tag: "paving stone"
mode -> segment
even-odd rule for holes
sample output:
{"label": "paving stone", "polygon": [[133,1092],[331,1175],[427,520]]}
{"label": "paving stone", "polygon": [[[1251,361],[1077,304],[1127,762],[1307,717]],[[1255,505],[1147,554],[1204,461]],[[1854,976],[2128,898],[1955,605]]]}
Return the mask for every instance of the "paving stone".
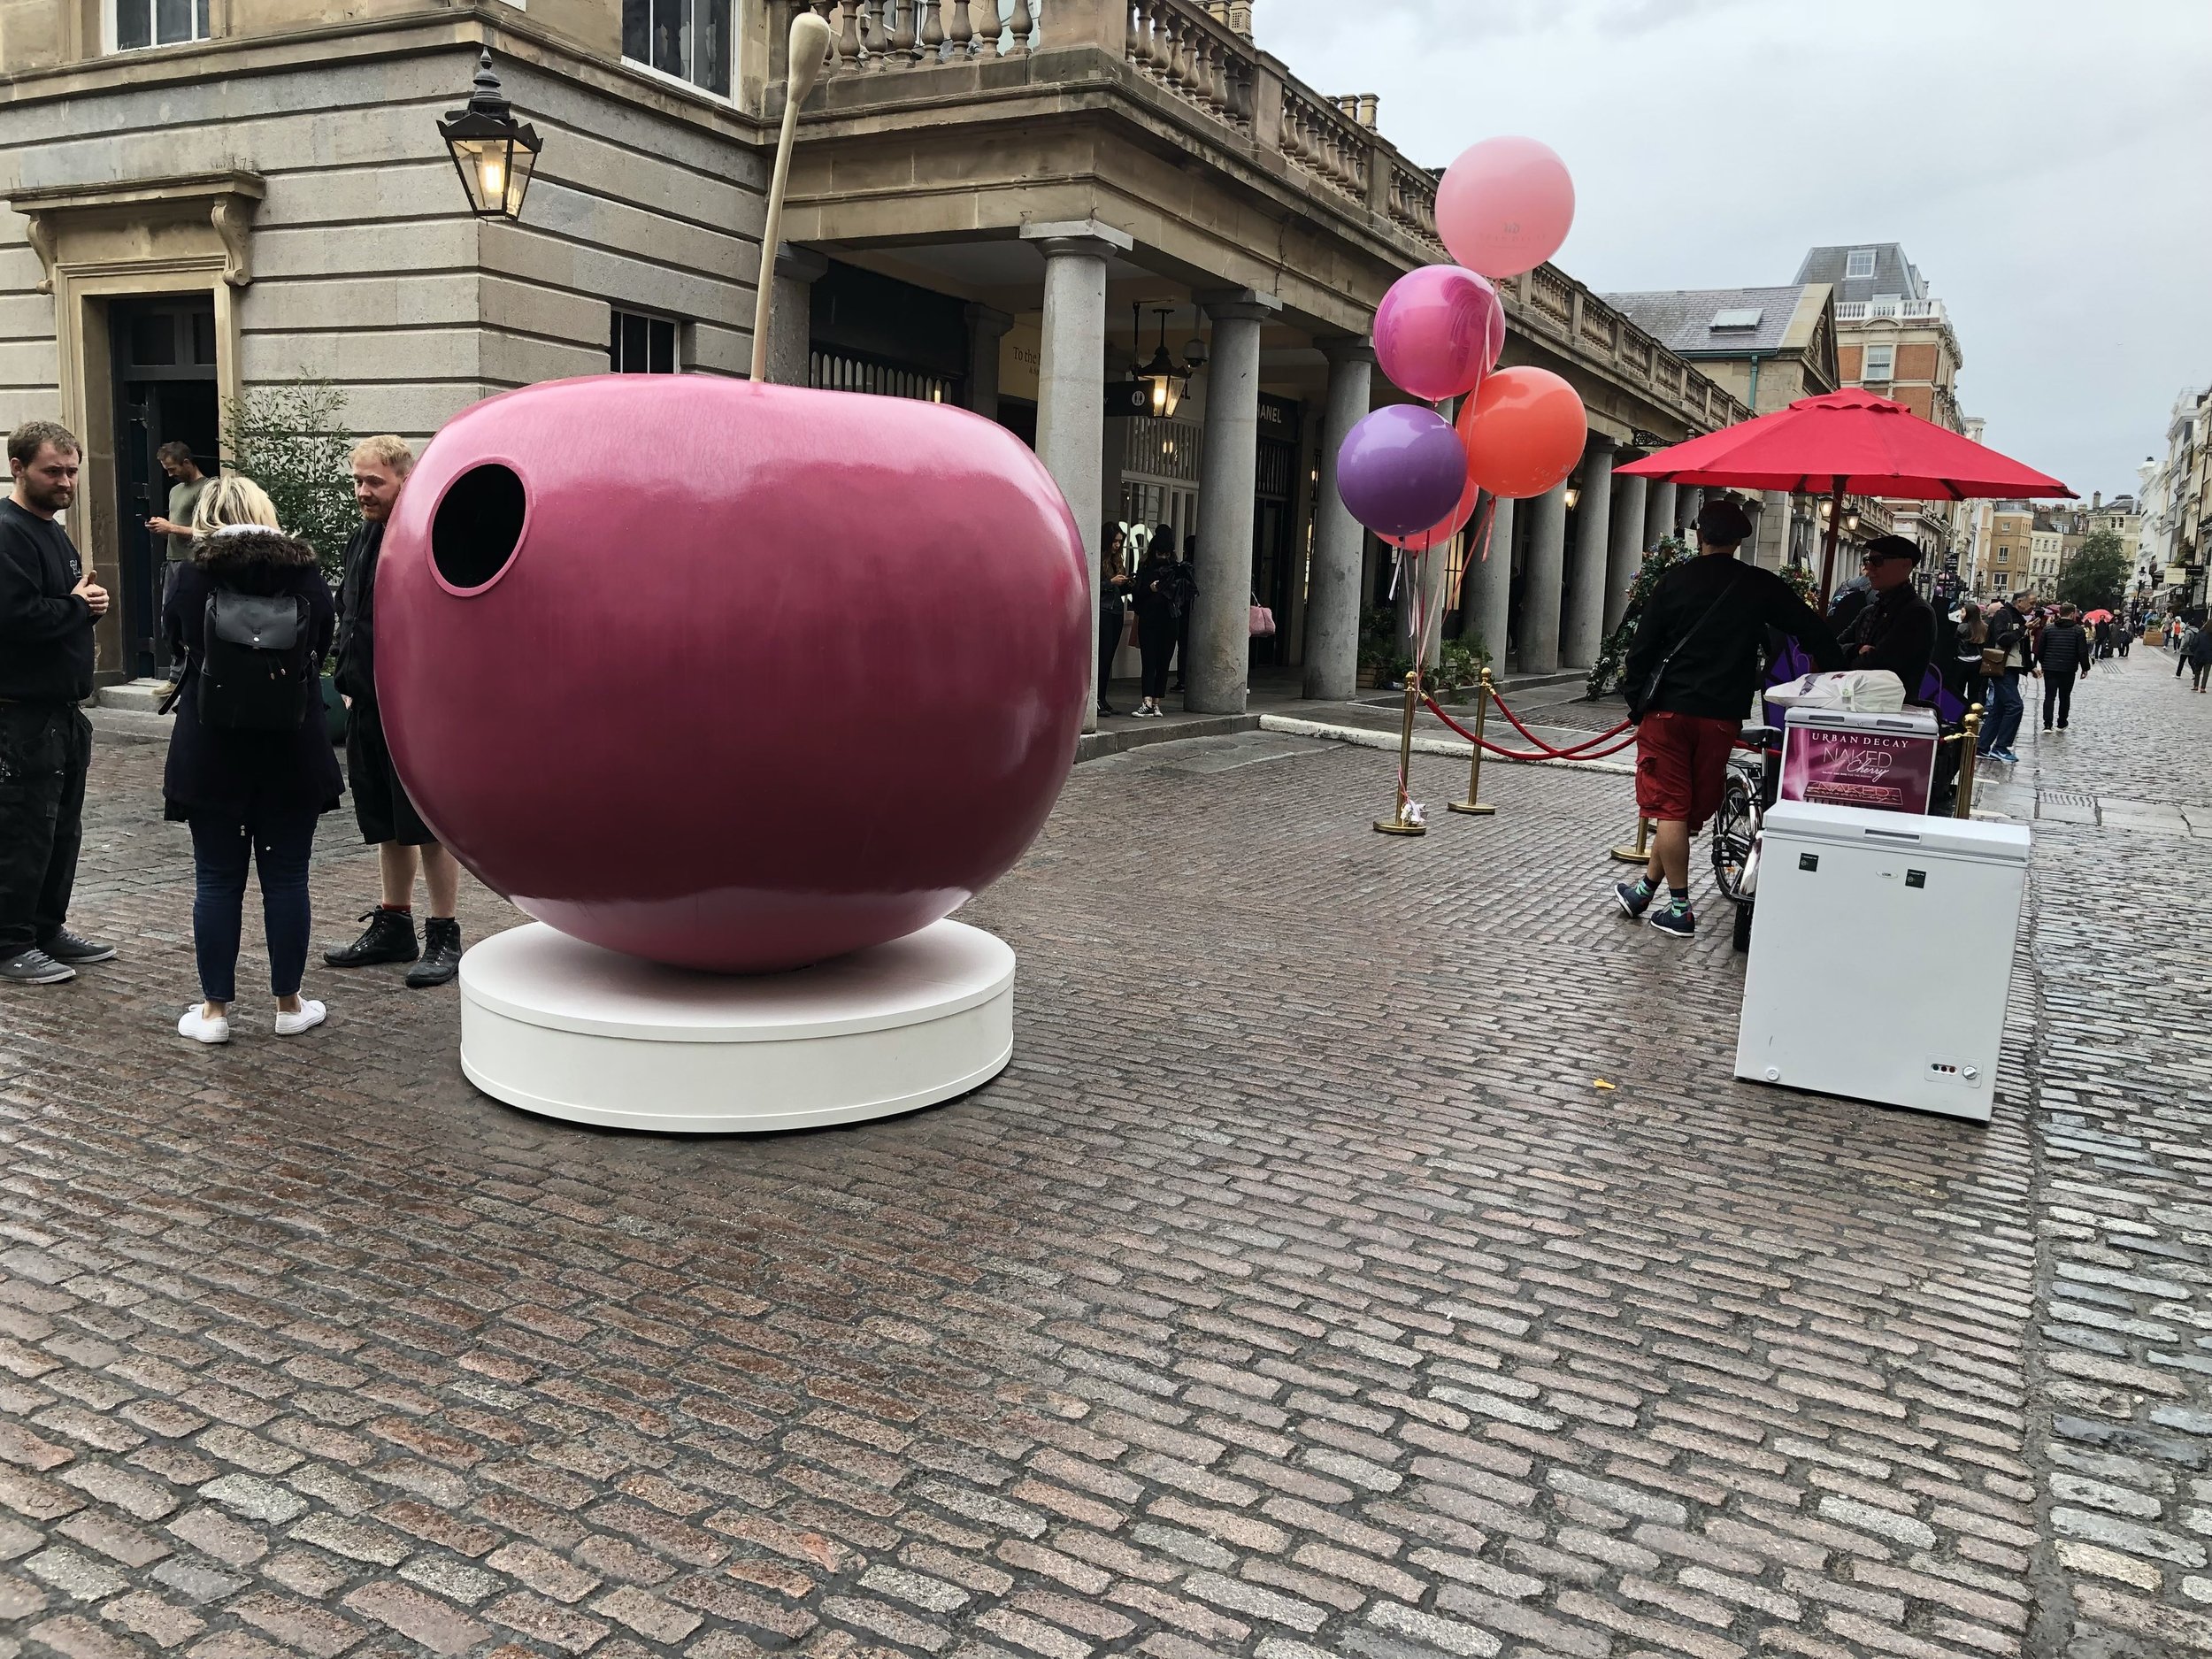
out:
{"label": "paving stone", "polygon": [[[311,1041],[185,1055],[157,1017],[189,979],[189,851],[158,814],[158,748],[97,751],[77,921],[127,948],[60,995],[8,997],[0,1216],[0,1554],[43,1650],[265,1654],[895,1655],[1569,1659],[2014,1655],[2035,1627],[2062,1659],[2212,1652],[2212,1224],[2193,949],[2186,931],[2120,927],[2099,896],[2202,887],[2200,843],[2135,826],[2212,813],[2211,710],[2173,710],[2157,665],[2099,676],[2077,706],[2074,749],[2030,749],[2018,789],[2112,794],[2101,824],[2041,821],[1995,1120],[1985,1128],[1754,1088],[1729,1075],[1741,966],[1716,927],[1680,948],[1607,914],[1604,851],[1631,816],[1620,777],[1502,767],[1485,783],[1502,813],[1402,841],[1367,830],[1389,785],[1382,757],[1271,734],[1079,768],[1033,851],[964,915],[1014,942],[1023,967],[1015,1062],[988,1088],[919,1115],[818,1134],[698,1143],[595,1133],[495,1107],[457,1074],[455,999],[378,972],[314,979],[334,1017]],[[374,884],[373,860],[332,819],[311,873],[319,915],[350,916]],[[472,939],[518,919],[472,885],[462,910]],[[1445,800],[1464,772],[1422,755],[1416,795]],[[1565,703],[1548,721],[1609,724],[1604,708]]]}

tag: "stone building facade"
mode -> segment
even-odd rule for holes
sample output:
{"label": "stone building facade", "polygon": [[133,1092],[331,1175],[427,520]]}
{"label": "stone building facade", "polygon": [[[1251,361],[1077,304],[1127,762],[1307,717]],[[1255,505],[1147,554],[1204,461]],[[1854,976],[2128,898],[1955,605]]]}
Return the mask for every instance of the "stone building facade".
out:
{"label": "stone building facade", "polygon": [[[250,389],[325,379],[345,393],[347,426],[424,439],[479,397],[549,378],[610,371],[743,373],[762,255],[763,197],[794,0],[481,0],[455,6],[417,0],[5,0],[0,6],[0,185],[17,217],[0,248],[0,417],[60,416],[87,441],[85,491],[70,527],[124,597],[102,640],[104,674],[142,672],[150,658],[154,562],[136,518],[157,503],[151,448],[175,436],[219,457],[226,402]],[[1252,5],[1170,0],[804,0],[833,25],[833,63],[803,109],[778,283],[772,378],[964,403],[1033,442],[1094,540],[1106,520],[1139,517],[1195,536],[1202,576],[1189,696],[1202,710],[1240,708],[1254,661],[1292,666],[1317,694],[1351,689],[1359,614],[1387,574],[1333,494],[1332,457],[1350,424],[1391,392],[1371,370],[1373,308],[1398,274],[1445,256],[1433,234],[1434,178],[1381,136],[1375,98],[1320,94],[1255,42]],[[1546,498],[1501,510],[1457,610],[1457,626],[1535,670],[1588,663],[1641,548],[1681,513],[1675,492],[1611,486],[1614,456],[1741,419],[1740,400],[1563,273],[1546,265],[1507,285],[1509,361],[1555,368],[1584,395],[1591,434],[1578,476]],[[435,130],[488,47],[513,106],[544,138],[519,223],[473,219]],[[1163,342],[1182,367],[1203,357],[1173,412],[1129,403],[1130,368]],[[1274,603],[1283,635],[1256,649],[1244,632],[1248,592]]]}

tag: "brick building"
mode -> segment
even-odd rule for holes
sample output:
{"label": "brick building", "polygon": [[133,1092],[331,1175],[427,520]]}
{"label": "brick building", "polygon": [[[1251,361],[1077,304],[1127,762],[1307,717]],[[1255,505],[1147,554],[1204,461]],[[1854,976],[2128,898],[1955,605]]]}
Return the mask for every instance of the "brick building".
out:
{"label": "brick building", "polygon": [[[1956,433],[1968,430],[1956,393],[1956,378],[1964,363],[1946,306],[1895,242],[1815,247],[1806,254],[1795,279],[1800,283],[1824,282],[1832,288],[1839,376],[1844,385],[1860,386],[1905,404],[1921,417]],[[1945,563],[1967,540],[1971,518],[1952,503],[1892,503],[1897,533],[1916,539],[1928,551],[1932,566]]]}

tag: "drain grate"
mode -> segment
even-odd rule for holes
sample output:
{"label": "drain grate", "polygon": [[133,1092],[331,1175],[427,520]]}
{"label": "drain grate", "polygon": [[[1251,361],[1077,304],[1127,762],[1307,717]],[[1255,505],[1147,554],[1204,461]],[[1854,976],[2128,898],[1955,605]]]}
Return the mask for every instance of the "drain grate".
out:
{"label": "drain grate", "polygon": [[2045,788],[2038,791],[2039,805],[2053,805],[2086,810],[2095,807],[2096,798],[2092,795],[2083,791],[2058,788]]}

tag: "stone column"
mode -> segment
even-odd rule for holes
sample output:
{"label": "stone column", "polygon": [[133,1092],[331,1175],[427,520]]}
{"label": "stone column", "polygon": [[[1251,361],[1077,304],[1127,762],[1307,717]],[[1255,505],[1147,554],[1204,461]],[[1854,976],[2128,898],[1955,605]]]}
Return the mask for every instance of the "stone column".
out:
{"label": "stone column", "polygon": [[1511,571],[1516,501],[1494,497],[1486,558],[1470,565],[1463,590],[1462,638],[1479,641],[1488,653],[1494,674],[1502,677],[1507,666],[1510,611]]}
{"label": "stone column", "polygon": [[1524,673],[1552,673],[1560,667],[1560,635],[1565,550],[1565,482],[1527,503],[1531,523],[1525,573],[1519,667]]}
{"label": "stone column", "polygon": [[1251,591],[1257,454],[1260,337],[1263,325],[1280,311],[1280,300],[1271,294],[1245,289],[1201,296],[1201,301],[1214,323],[1214,339],[1209,364],[1198,509],[1197,595],[1194,601],[1184,680],[1186,710],[1210,713],[1241,713],[1246,706],[1249,657],[1248,609]]}
{"label": "stone column", "polygon": [[995,422],[1000,388],[1001,343],[1015,320],[1010,314],[972,303],[963,309],[969,330],[969,371],[967,378],[967,408]]}
{"label": "stone column", "polygon": [[1586,441],[1583,464],[1571,580],[1567,584],[1566,611],[1562,626],[1561,656],[1564,666],[1582,668],[1594,664],[1602,641],[1602,620],[1606,602],[1614,440],[1593,432]]}
{"label": "stone column", "polygon": [[[1036,451],[1060,489],[1075,518],[1085,550],[1085,617],[1094,619],[1102,511],[1102,456],[1104,434],[1106,285],[1108,259],[1134,245],[1129,235],[1095,220],[1028,224],[1021,237],[1036,244],[1046,259]],[[1085,703],[1084,729],[1095,729],[1095,687]],[[1095,673],[1095,649],[1087,651],[1092,678]]]}
{"label": "stone column", "polygon": [[1751,561],[1778,571],[1788,563],[1792,498],[1787,491],[1765,491],[1762,497],[1763,509],[1756,522],[1756,557]]}
{"label": "stone column", "polygon": [[1683,486],[1678,488],[1675,517],[1676,525],[1694,552],[1696,544],[1695,525],[1698,514],[1702,505],[1704,492],[1700,487]]}
{"label": "stone column", "polygon": [[1671,536],[1675,532],[1677,486],[1671,482],[1654,481],[1647,491],[1644,530],[1644,543],[1647,550],[1662,539]]}
{"label": "stone column", "polygon": [[826,273],[827,257],[815,250],[784,242],[775,257],[772,279],[775,284],[767,377],[772,383],[803,387],[810,382],[810,296],[812,284]]}
{"label": "stone column", "polygon": [[1343,503],[1336,486],[1336,456],[1351,429],[1369,411],[1374,350],[1368,336],[1347,336],[1320,342],[1330,366],[1326,413],[1321,440],[1319,494],[1317,500],[1305,637],[1303,693],[1310,699],[1346,700],[1353,695],[1356,684],[1359,614],[1363,597],[1363,530]]}
{"label": "stone column", "polygon": [[1647,480],[1640,477],[1620,477],[1614,479],[1614,496],[1602,637],[1609,637],[1619,624],[1646,546]]}

